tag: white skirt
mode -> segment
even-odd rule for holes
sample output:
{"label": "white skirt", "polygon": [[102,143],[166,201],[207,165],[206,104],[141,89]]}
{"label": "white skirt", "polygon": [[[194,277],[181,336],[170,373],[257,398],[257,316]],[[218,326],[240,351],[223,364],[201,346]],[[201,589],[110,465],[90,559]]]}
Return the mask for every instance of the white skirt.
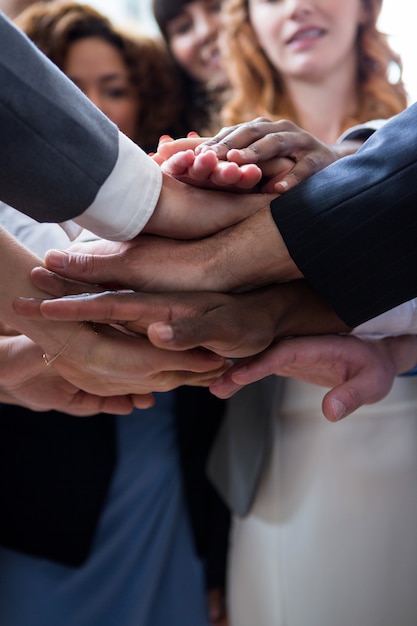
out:
{"label": "white skirt", "polygon": [[275,416],[273,451],[250,514],[244,519],[235,519],[232,530],[229,575],[231,626],[417,626],[417,378],[397,378],[389,396],[382,402],[362,408],[351,416],[336,424],[328,422],[321,413],[321,403],[325,389],[290,379],[284,380],[285,390],[280,416]]}

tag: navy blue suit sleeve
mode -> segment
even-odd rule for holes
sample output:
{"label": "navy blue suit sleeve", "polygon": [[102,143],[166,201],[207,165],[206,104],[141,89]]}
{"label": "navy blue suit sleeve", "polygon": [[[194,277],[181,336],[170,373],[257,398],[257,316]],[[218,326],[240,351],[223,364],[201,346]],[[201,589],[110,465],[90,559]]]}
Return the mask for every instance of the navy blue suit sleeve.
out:
{"label": "navy blue suit sleeve", "polygon": [[367,140],[356,154],[339,160],[271,203],[272,215],[294,261],[306,278],[347,324],[353,327],[417,295],[417,103],[393,118]]}
{"label": "navy blue suit sleeve", "polygon": [[0,136],[1,140],[0,159],[0,199],[39,221],[60,222],[82,214],[93,201],[115,164],[118,156],[118,130],[29,40],[0,13]]}

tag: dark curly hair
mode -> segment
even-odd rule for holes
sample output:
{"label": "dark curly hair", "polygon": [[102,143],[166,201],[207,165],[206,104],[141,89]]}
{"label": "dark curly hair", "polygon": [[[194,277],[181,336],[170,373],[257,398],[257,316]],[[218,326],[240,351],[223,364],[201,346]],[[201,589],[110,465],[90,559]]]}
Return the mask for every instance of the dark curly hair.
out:
{"label": "dark curly hair", "polygon": [[53,2],[38,2],[25,9],[15,20],[15,24],[24,31],[35,44],[62,70],[65,66],[68,50],[73,42],[88,37],[99,37],[119,50],[125,64],[138,101],[143,104],[139,108],[136,136],[131,138],[147,151],[154,150],[162,134],[180,135],[179,120],[182,108],[182,96],[176,77],[176,70],[162,40],[146,36],[140,33],[128,33],[114,26],[109,19],[91,7],[68,0]]}

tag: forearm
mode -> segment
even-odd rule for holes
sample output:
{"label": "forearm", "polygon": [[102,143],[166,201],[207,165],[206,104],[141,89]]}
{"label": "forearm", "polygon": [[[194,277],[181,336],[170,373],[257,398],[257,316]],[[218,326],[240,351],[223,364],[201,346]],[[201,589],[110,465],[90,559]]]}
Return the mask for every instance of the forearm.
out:
{"label": "forearm", "polygon": [[116,127],[21,33],[4,16],[0,15],[0,127],[3,149],[0,154],[0,199],[39,221],[61,222],[72,219],[100,236],[118,239],[129,239],[137,234],[149,218],[156,204],[161,184],[161,176],[158,166],[137,146],[120,133]]}
{"label": "forearm", "polygon": [[417,227],[417,189],[415,183],[417,175],[417,134],[416,127],[417,109],[415,105],[389,122],[372,136],[356,154],[335,163],[304,182],[272,203],[272,214],[293,260],[306,278],[348,325],[355,326],[417,295],[417,247],[414,240]]}
{"label": "forearm", "polygon": [[7,233],[4,229],[0,228],[0,265],[3,269],[0,285],[0,319],[6,324],[40,344],[47,353],[54,354],[62,347],[63,339],[73,331],[76,325],[71,323],[61,324],[28,320],[16,315],[13,310],[12,304],[14,299],[20,296],[33,297],[45,297],[45,293],[33,286],[30,279],[30,272],[32,268],[41,264],[39,259]]}
{"label": "forearm", "polygon": [[20,390],[23,383],[26,389],[30,380],[45,369],[42,359],[42,349],[27,338],[28,337],[5,335],[0,335],[0,402],[10,404],[17,404],[25,406],[27,398],[23,399],[23,393],[21,400],[16,395],[16,390]]}

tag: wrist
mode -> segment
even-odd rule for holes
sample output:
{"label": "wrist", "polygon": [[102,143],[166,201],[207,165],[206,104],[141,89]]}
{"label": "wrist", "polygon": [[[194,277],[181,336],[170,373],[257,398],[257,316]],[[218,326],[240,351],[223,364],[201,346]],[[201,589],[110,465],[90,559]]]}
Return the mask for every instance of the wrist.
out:
{"label": "wrist", "polygon": [[402,336],[388,337],[384,338],[383,340],[388,346],[394,362],[395,370],[397,376],[408,376],[417,375],[417,335],[400,335]]}
{"label": "wrist", "polygon": [[398,376],[405,377],[417,376],[417,363],[413,368],[409,370],[398,375]]}

